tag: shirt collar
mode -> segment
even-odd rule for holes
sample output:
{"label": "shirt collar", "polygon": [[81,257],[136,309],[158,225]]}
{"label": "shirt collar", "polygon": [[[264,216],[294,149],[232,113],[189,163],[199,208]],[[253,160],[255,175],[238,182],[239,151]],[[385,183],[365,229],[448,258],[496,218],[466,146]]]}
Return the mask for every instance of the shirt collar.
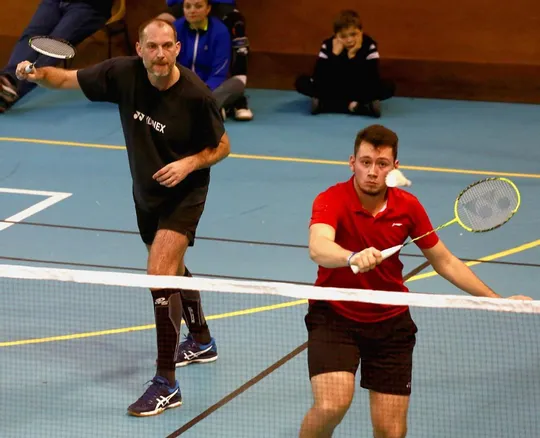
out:
{"label": "shirt collar", "polygon": [[[372,216],[363,206],[356,192],[354,185],[354,176],[352,176],[347,184],[347,189],[349,193],[349,200],[350,198],[349,206],[352,211],[356,213],[360,213]],[[386,203],[382,210],[377,214],[377,216],[383,213],[387,213],[393,209],[395,201],[395,189],[391,187],[387,187],[387,196]]]}
{"label": "shirt collar", "polygon": [[209,21],[208,17],[205,24],[202,28],[194,28],[189,22],[189,28],[192,30],[198,30],[207,31],[208,29],[210,19]]}

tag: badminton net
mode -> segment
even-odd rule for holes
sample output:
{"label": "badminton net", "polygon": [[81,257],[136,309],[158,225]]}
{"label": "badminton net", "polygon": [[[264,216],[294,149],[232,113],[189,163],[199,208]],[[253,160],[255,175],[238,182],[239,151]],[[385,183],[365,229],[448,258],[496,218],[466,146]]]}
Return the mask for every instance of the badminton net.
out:
{"label": "badminton net", "polygon": [[[297,437],[302,418],[313,403],[304,348],[307,336],[304,320],[308,300],[333,300],[409,306],[418,330],[413,362],[412,394],[408,418],[408,437],[512,438],[536,436],[540,426],[536,408],[540,401],[540,349],[536,336],[540,331],[540,302],[479,298],[466,295],[444,295],[330,288],[266,281],[247,281],[213,278],[184,278],[112,272],[0,265],[0,386],[2,390],[0,436],[13,437],[23,436],[200,437]],[[218,346],[219,359],[214,363],[176,368],[184,403],[152,420],[126,416],[126,408],[144,392],[144,384],[155,372],[156,348],[152,304],[148,288],[200,289],[209,326]],[[360,389],[358,372],[354,402],[334,436],[371,436],[368,393]]]}

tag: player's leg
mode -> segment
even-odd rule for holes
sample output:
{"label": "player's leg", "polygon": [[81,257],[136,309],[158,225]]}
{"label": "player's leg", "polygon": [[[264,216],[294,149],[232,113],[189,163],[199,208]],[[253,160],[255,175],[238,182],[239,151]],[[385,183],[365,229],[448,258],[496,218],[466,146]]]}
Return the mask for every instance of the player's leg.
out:
{"label": "player's leg", "polygon": [[[183,312],[183,305],[180,289],[153,289],[152,294],[154,302],[157,340],[158,344],[157,374],[167,378],[172,387],[175,382],[175,359],[177,347],[180,342],[180,328]],[[147,271],[149,275],[163,275],[176,276],[180,266],[183,266],[185,253],[189,244],[189,238],[184,234],[178,231],[169,229],[158,229],[149,251]]]}
{"label": "player's leg", "polygon": [[355,382],[355,374],[348,372],[330,372],[311,377],[311,383],[314,402],[312,406],[303,419],[299,435],[300,438],[330,438],[337,427],[344,417],[353,399]]}
{"label": "player's leg", "polygon": [[353,399],[355,382],[355,373],[358,367],[360,355],[356,342],[350,330],[348,321],[336,314],[323,303],[311,304],[305,319],[308,332],[308,365],[312,388],[313,398],[313,404],[303,419],[299,435],[300,438],[324,438],[331,437],[334,430],[343,419]]}
{"label": "player's leg", "polygon": [[388,394],[380,393],[372,390],[370,393],[370,402],[371,418],[373,429],[373,434],[374,438],[405,438],[407,433],[407,416],[410,396]]}
{"label": "player's leg", "polygon": [[[153,300],[157,347],[157,369],[151,385],[139,399],[128,408],[128,413],[137,416],[148,416],[160,414],[166,409],[181,406],[182,400],[179,385],[175,377],[175,359],[177,347],[179,343],[180,327],[182,315],[182,304],[179,289],[150,289]],[[156,212],[148,212],[136,207],[137,218],[140,234],[149,251],[147,266],[147,272],[151,275],[176,275],[179,265],[183,263],[184,255],[189,244],[189,240],[186,235],[174,230],[164,229],[159,229],[160,215]]]}
{"label": "player's leg", "polygon": [[360,346],[362,351],[361,386],[370,390],[370,404],[374,438],[405,438],[407,433],[407,418],[412,379],[412,361],[417,329],[408,310],[390,319],[373,324],[364,334],[368,340]]}
{"label": "player's leg", "polygon": [[[215,361],[218,357],[216,342],[212,337],[203,311],[201,296],[199,290],[181,290],[183,316],[189,332],[184,341],[180,343],[176,352],[175,361],[176,366],[183,366],[194,363],[206,363]],[[195,188],[165,214],[160,218],[159,229],[165,229],[174,230],[186,236],[187,240],[187,246],[194,246],[196,230],[204,209],[208,187]],[[191,275],[184,262],[183,256],[179,261],[174,275],[190,277]]]}

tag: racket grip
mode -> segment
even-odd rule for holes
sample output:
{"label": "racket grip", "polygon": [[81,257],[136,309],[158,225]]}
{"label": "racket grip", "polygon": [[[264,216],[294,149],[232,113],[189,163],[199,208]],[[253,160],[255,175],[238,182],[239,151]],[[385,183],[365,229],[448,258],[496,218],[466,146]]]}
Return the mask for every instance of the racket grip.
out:
{"label": "racket grip", "polygon": [[[397,245],[395,246],[381,251],[382,259],[383,260],[393,255],[403,248],[404,245]],[[351,265],[351,269],[354,274],[358,274],[359,270],[359,268],[355,265]]]}
{"label": "racket grip", "polygon": [[25,68],[25,72],[27,73],[31,73],[34,68],[34,64],[30,64]]}

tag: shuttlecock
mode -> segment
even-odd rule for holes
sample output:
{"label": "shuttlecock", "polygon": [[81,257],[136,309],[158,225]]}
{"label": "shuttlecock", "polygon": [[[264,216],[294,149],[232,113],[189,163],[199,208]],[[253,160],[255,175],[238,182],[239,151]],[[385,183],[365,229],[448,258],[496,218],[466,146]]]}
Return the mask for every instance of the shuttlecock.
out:
{"label": "shuttlecock", "polygon": [[394,169],[388,173],[386,177],[386,184],[389,188],[390,187],[411,186],[412,185],[411,181],[406,178],[401,171],[397,169]]}

